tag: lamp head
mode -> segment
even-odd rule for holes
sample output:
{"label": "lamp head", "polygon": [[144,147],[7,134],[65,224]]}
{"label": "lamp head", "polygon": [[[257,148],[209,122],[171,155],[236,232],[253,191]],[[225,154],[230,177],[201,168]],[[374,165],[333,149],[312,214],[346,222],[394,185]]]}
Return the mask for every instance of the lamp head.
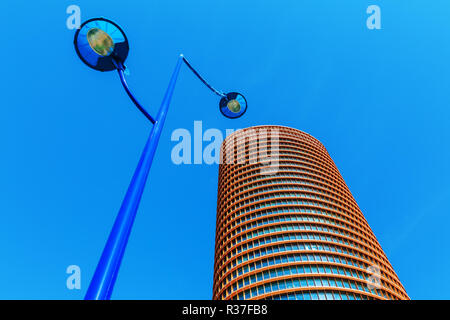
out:
{"label": "lamp head", "polygon": [[231,92],[226,94],[226,96],[221,99],[219,104],[219,108],[221,112],[225,117],[233,119],[241,117],[245,113],[247,109],[247,102],[245,98],[242,94],[235,92]]}
{"label": "lamp head", "polygon": [[75,33],[74,43],[77,54],[84,63],[95,70],[104,71],[111,71],[116,69],[117,63],[124,64],[129,52],[129,46],[127,38],[124,32],[117,24],[110,20],[103,18],[94,18],[84,22]]}

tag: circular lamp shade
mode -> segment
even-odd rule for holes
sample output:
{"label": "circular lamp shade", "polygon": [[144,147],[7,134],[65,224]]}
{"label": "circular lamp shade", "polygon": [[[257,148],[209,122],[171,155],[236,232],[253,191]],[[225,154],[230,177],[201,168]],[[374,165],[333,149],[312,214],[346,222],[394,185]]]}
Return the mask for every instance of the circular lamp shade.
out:
{"label": "circular lamp shade", "polygon": [[242,94],[236,92],[226,93],[226,97],[221,98],[219,105],[220,110],[223,115],[229,118],[238,118],[242,116],[246,112],[247,106],[247,102],[245,98]]}
{"label": "circular lamp shade", "polygon": [[74,42],[76,51],[81,60],[91,68],[101,71],[111,71],[117,69],[114,60],[118,61],[123,64],[127,57],[129,50],[129,46],[127,38],[122,29],[115,23],[109,20],[102,18],[94,18],[84,22],[76,32]]}

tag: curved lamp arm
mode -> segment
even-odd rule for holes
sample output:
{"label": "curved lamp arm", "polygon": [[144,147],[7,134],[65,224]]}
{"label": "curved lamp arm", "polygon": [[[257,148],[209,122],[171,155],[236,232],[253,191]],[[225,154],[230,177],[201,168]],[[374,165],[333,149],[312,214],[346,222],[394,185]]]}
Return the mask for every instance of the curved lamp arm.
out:
{"label": "curved lamp arm", "polygon": [[183,60],[183,61],[187,66],[200,80],[203,83],[213,92],[217,95],[223,98],[225,98],[227,97],[225,93],[222,92],[217,90],[208,83],[207,82],[191,65],[184,56],[182,53],[180,56]]}
{"label": "curved lamp arm", "polygon": [[123,64],[117,61],[115,61],[115,62],[121,82],[125,90],[132,101],[136,106],[152,124],[155,124],[155,120],[143,107],[137,100],[132,93],[129,88],[124,75],[124,70],[125,68]]}
{"label": "curved lamp arm", "polygon": [[145,116],[153,125],[155,122],[155,121],[151,115],[144,109],[131,92],[125,79],[123,70],[119,69],[118,70],[119,76],[122,84],[125,90],[130,98],[136,106]]}

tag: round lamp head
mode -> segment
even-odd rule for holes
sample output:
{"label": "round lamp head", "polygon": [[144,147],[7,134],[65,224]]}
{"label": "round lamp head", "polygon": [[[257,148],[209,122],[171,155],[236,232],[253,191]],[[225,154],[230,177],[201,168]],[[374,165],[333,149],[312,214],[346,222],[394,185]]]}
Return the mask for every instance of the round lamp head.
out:
{"label": "round lamp head", "polygon": [[236,92],[226,93],[226,97],[224,97],[220,100],[219,107],[222,114],[227,117],[232,119],[241,117],[246,111],[247,107],[247,102],[245,98],[242,94]]}
{"label": "round lamp head", "polygon": [[116,65],[115,61],[120,62],[122,65],[127,58],[129,50],[129,46],[127,38],[124,32],[117,24],[109,20],[102,18],[96,18],[85,21],[76,32],[74,42],[76,51],[81,60],[90,67],[96,70],[103,71],[111,71],[116,69]]}

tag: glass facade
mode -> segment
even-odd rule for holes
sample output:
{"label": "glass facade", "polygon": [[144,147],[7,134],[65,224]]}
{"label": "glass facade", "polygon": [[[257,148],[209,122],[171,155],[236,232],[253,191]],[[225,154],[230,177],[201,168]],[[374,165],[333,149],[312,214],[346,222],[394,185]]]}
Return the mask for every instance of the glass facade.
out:
{"label": "glass facade", "polygon": [[238,131],[225,139],[221,151],[222,162],[219,168],[219,178],[213,292],[213,299],[357,300],[370,299],[409,299],[407,294],[334,163],[323,145],[310,135],[295,129],[278,126],[259,126]]}

